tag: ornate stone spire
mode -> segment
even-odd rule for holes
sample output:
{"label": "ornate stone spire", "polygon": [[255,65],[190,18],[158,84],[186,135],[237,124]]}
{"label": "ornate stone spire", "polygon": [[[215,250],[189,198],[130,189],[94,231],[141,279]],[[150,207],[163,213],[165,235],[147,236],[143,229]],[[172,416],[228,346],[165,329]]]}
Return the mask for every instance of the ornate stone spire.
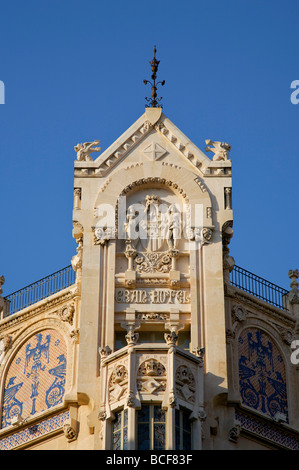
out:
{"label": "ornate stone spire", "polygon": [[160,84],[164,87],[165,81],[165,80],[156,83],[157,74],[158,68],[160,62],[156,58],[156,46],[154,46],[154,58],[149,62],[151,66],[152,75],[151,76],[152,82],[151,82],[147,80],[143,80],[144,84],[148,84],[149,83],[152,87],[152,89],[151,98],[145,98],[149,103],[150,104],[145,106],[149,107],[162,107],[159,103],[159,101],[163,98],[157,98],[157,85]]}

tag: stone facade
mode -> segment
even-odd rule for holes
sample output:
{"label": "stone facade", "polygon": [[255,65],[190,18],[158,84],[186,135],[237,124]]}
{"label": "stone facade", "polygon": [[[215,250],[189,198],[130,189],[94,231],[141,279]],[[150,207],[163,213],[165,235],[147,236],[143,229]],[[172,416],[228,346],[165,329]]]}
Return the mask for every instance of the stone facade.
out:
{"label": "stone facade", "polygon": [[2,344],[0,372],[1,410],[0,449],[135,449],[142,448],[167,449],[299,449],[298,368],[290,359],[298,334],[298,271],[289,271],[292,291],[285,297],[286,308],[276,307],[231,284],[230,273],[234,268],[234,260],[228,251],[233,228],[230,144],[206,140],[206,151],[214,154],[212,160],[191,142],[162,112],[162,108],[147,108],[142,116],[115,142],[94,160],[90,155],[101,151],[97,140],[76,146],[77,158],[74,165],[73,235],[77,242],[77,251],[71,262],[77,278],[71,285],[9,315],[9,298],[0,297],[0,339]]}

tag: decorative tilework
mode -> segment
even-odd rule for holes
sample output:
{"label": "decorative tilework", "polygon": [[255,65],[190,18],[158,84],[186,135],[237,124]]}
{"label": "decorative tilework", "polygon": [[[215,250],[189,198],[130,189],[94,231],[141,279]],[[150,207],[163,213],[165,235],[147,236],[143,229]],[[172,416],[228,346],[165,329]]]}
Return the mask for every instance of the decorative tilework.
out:
{"label": "decorative tilework", "polygon": [[0,440],[0,450],[10,450],[14,448],[18,447],[63,427],[64,422],[69,419],[69,411],[66,411],[41,421],[34,425],[28,427],[11,435]]}
{"label": "decorative tilework", "polygon": [[275,343],[267,334],[254,328],[248,328],[243,331],[239,338],[239,375],[240,393],[243,404],[274,418],[277,413],[285,414],[286,420],[288,415],[287,406],[286,377],[284,362],[281,356],[280,352]]}
{"label": "decorative tilework", "polygon": [[265,439],[270,442],[277,445],[285,448],[289,450],[299,450],[299,438],[293,435],[288,431],[283,429],[279,429],[278,426],[270,423],[264,419],[254,416],[242,410],[236,410],[235,419],[240,422],[242,429],[251,433],[257,437]]}
{"label": "decorative tilework", "polygon": [[11,425],[11,419],[17,415],[22,415],[23,418],[27,418],[61,403],[65,392],[66,362],[66,345],[62,336],[57,330],[51,329],[47,329],[31,337],[18,351],[14,357],[8,371],[6,378],[2,414],[2,428]]}

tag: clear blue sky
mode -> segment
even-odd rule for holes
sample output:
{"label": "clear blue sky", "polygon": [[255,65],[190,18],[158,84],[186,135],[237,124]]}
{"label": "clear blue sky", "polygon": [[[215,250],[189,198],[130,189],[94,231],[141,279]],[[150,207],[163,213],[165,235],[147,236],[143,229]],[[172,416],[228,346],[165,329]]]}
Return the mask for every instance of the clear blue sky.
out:
{"label": "clear blue sky", "polygon": [[289,288],[288,269],[299,268],[298,243],[298,142],[299,106],[290,103],[291,82],[299,78],[299,55],[298,0],[254,0],[198,0],[147,2],[138,1],[50,0],[0,0],[0,80],[5,83],[5,104],[0,106],[1,204],[1,237],[0,274],[5,275],[4,296],[69,264],[77,248],[72,236],[73,181],[74,144],[99,138],[103,151],[144,113],[145,97],[151,91],[142,83],[149,75],[154,43],[160,61],[159,78],[167,81],[162,90],[164,113],[203,151],[206,139],[226,141],[232,145],[234,236],[230,247],[237,264],[283,287]]}

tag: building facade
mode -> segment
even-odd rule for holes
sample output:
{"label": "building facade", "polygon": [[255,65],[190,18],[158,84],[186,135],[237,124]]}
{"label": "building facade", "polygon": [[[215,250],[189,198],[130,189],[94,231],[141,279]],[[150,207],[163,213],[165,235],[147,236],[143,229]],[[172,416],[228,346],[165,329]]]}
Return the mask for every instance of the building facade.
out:
{"label": "building facade", "polygon": [[290,271],[291,288],[288,292],[236,266],[229,249],[233,228],[230,146],[226,143],[207,140],[206,154],[194,145],[162,112],[162,107],[151,106],[121,137],[94,160],[91,152],[100,152],[98,141],[77,145],[74,172],[73,236],[77,242],[77,251],[70,266],[19,292],[0,298],[1,317],[0,326],[1,361],[0,366],[1,408],[0,449],[101,450],[182,450],[299,449],[299,394],[297,353],[299,307],[298,270]]}

